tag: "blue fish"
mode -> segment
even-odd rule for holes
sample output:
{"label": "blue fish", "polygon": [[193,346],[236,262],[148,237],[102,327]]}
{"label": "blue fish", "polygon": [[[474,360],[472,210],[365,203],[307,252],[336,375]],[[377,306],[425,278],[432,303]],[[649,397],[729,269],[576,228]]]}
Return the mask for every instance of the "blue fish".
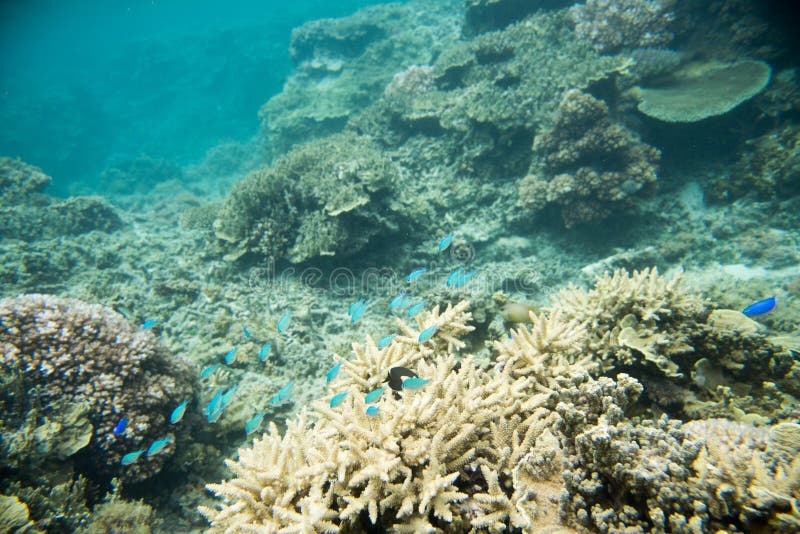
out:
{"label": "blue fish", "polygon": [[749,317],[763,315],[770,312],[775,309],[777,302],[776,297],[773,296],[757,302],[746,307],[742,313]]}
{"label": "blue fish", "polygon": [[225,408],[230,404],[237,389],[237,385],[234,385],[226,392],[221,396],[221,403],[220,401],[221,406],[220,410]]}
{"label": "blue fish", "polygon": [[238,348],[234,347],[225,355],[224,360],[225,364],[228,365],[232,365],[236,360],[236,356]]}
{"label": "blue fish", "polygon": [[351,316],[351,323],[354,323],[358,321],[367,309],[367,302],[363,301],[359,306],[354,309]]}
{"label": "blue fish", "polygon": [[163,450],[172,442],[172,438],[167,437],[156,441],[151,444],[147,451],[147,456],[149,457],[153,455],[157,454]]}
{"label": "blue fish", "polygon": [[455,288],[458,288],[464,285],[470,278],[476,274],[476,269],[471,271],[463,274],[457,277],[457,278],[451,286]]}
{"label": "blue fish", "polygon": [[326,376],[326,382],[329,383],[337,376],[339,372],[342,365],[342,361],[339,361],[329,370]]}
{"label": "blue fish", "polygon": [[400,306],[400,305],[404,299],[406,292],[403,292],[393,298],[389,305],[389,311],[393,311]]}
{"label": "blue fish", "polygon": [[204,368],[201,372],[199,377],[200,379],[204,379],[206,378],[216,371],[216,370],[219,366],[219,364],[214,364]]}
{"label": "blue fish", "polygon": [[407,314],[407,318],[412,318],[416,316],[424,307],[426,303],[426,301],[424,298],[422,301],[414,305],[408,309]]}
{"label": "blue fish", "polygon": [[422,389],[429,381],[429,380],[424,379],[416,377],[412,377],[402,380],[402,389],[407,390],[414,391]]}
{"label": "blue fish", "polygon": [[352,315],[357,308],[363,303],[365,302],[363,298],[361,298],[357,301],[352,303],[348,306],[347,315]]}
{"label": "blue fish", "polygon": [[170,418],[170,424],[175,424],[179,422],[183,417],[189,400],[185,400],[177,406],[172,412]]}
{"label": "blue fish", "polygon": [[118,435],[122,434],[125,430],[129,421],[130,420],[126,417],[122,417],[112,431],[113,435]]}
{"label": "blue fish", "polygon": [[342,404],[342,403],[347,395],[347,391],[340,393],[332,397],[329,403],[330,408],[335,408]]}
{"label": "blue fish", "polygon": [[145,320],[141,326],[142,329],[149,329],[156,325],[159,321],[156,319],[152,319],[148,320]]}
{"label": "blue fish", "polygon": [[279,392],[270,399],[269,403],[272,405],[276,405],[287,399],[290,395],[291,388],[293,387],[293,382],[289,382],[288,384],[279,390]]}
{"label": "blue fish", "polygon": [[251,334],[245,325],[242,325],[242,328],[243,334],[246,339],[250,339],[251,338]]}
{"label": "blue fish", "polygon": [[372,417],[376,417],[379,413],[379,407],[377,406],[369,406],[366,410],[366,415]]}
{"label": "blue fish", "polygon": [[144,449],[141,449],[124,455],[121,460],[121,465],[126,466],[130,465],[136,462],[139,458],[145,451]]}
{"label": "blue fish", "polygon": [[455,234],[451,233],[443,238],[439,243],[438,248],[439,252],[443,251],[448,248],[451,243],[453,239]]}
{"label": "blue fish", "polygon": [[222,388],[219,388],[216,393],[205,407],[204,412],[205,415],[210,415],[217,412],[221,406],[222,396]]}
{"label": "blue fish", "polygon": [[413,282],[423,274],[429,270],[425,267],[423,267],[413,271],[409,274],[408,274],[406,278],[407,282]]}
{"label": "blue fish", "polygon": [[451,287],[455,282],[461,274],[463,272],[463,268],[459,267],[449,275],[446,284],[447,287]]}
{"label": "blue fish", "polygon": [[264,346],[260,349],[258,357],[260,361],[264,361],[268,358],[271,348],[271,342],[264,344]]}
{"label": "blue fish", "polygon": [[382,349],[386,347],[391,344],[391,343],[396,336],[398,334],[391,334],[380,338],[380,339],[377,344],[377,349]]}
{"label": "blue fish", "polygon": [[439,327],[438,325],[434,325],[422,331],[418,336],[418,343],[422,343],[430,340],[437,331]]}
{"label": "blue fish", "polygon": [[258,429],[262,422],[265,413],[261,413],[256,415],[251,418],[245,425],[245,431],[247,435],[251,434],[253,432]]}
{"label": "blue fish", "polygon": [[279,320],[277,324],[277,329],[278,333],[283,333],[286,329],[289,323],[291,316],[291,311],[286,311]]}
{"label": "blue fish", "polygon": [[380,398],[383,392],[387,388],[383,386],[368,393],[365,397],[365,404],[371,404],[377,402]]}

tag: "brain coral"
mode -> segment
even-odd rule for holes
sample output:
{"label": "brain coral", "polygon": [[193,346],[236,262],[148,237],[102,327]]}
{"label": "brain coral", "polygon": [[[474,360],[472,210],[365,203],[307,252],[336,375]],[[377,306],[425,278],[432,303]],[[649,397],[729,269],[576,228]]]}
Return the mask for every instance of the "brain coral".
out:
{"label": "brain coral", "polygon": [[[172,444],[165,453],[141,459],[130,467],[120,470],[120,458],[126,453],[148,447],[154,440],[173,435],[168,423],[169,413],[180,401],[193,398],[194,373],[188,365],[170,355],[156,340],[151,330],[139,330],[117,313],[103,306],[47,295],[31,294],[0,300],[0,370],[7,375],[20,377],[26,390],[37,397],[46,417],[47,407],[65,402],[86,404],[89,410],[88,417],[93,427],[93,435],[86,449],[86,458],[96,473],[119,476],[129,480],[141,480],[158,472],[174,448]],[[130,419],[126,429],[120,436],[113,435],[112,430],[122,417]]]}
{"label": "brain coral", "polygon": [[601,101],[579,90],[571,90],[566,92],[560,104],[552,127],[537,135],[534,140],[533,148],[542,158],[544,170],[549,179],[541,178],[538,171],[523,178],[519,184],[520,200],[523,207],[534,214],[548,205],[557,206],[567,227],[605,218],[613,212],[632,206],[636,198],[652,189],[657,179],[656,166],[661,154],[658,150],[638,140],[633,133],[610,120],[608,107]]}

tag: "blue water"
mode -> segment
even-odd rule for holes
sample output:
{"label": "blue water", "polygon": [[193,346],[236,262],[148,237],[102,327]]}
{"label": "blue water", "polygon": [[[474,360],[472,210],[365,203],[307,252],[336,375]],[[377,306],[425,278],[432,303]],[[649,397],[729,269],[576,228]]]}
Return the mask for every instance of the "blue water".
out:
{"label": "blue water", "polygon": [[308,20],[348,15],[360,7],[379,2],[367,0],[299,0],[288,2],[249,0],[181,0],[123,1],[79,0],[75,1],[33,0],[24,2],[2,1],[0,8],[0,154],[21,158],[52,176],[51,193],[66,193],[78,182],[92,183],[105,168],[144,156],[181,166],[201,158],[204,152],[224,139],[244,140],[258,132],[257,109],[281,88],[291,67],[288,46],[291,30]]}

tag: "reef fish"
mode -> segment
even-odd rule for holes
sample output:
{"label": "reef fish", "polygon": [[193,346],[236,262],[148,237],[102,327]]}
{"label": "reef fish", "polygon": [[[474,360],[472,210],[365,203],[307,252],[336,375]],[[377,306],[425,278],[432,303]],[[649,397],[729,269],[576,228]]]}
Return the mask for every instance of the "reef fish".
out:
{"label": "reef fish", "polygon": [[228,406],[231,402],[235,394],[237,389],[237,385],[234,385],[226,392],[221,396],[221,410]]}
{"label": "reef fish", "polygon": [[476,274],[477,270],[473,270],[466,273],[460,274],[455,280],[452,284],[452,287],[457,288],[462,286],[471,278]]}
{"label": "reef fish", "polygon": [[200,379],[204,379],[211,375],[219,366],[219,364],[214,364],[204,368],[201,372],[199,376]]}
{"label": "reef fish", "polygon": [[351,323],[354,323],[360,319],[363,315],[367,308],[367,301],[361,301],[357,307],[353,311],[351,317]]}
{"label": "reef fish", "polygon": [[125,430],[129,421],[130,420],[126,416],[119,420],[119,421],[113,429],[112,431],[113,435],[118,435],[122,434]]}
{"label": "reef fish", "polygon": [[378,349],[382,349],[386,347],[391,344],[391,343],[396,336],[398,334],[392,334],[384,336],[378,341],[377,346]]}
{"label": "reef fish", "polygon": [[151,320],[146,320],[142,323],[141,328],[144,329],[149,329],[156,325],[159,321],[156,319],[149,319]]}
{"label": "reef fish", "polygon": [[251,418],[245,425],[245,431],[247,435],[251,434],[253,432],[258,429],[262,422],[265,413],[261,413],[256,415]]}
{"label": "reef fish", "polygon": [[404,367],[396,366],[398,367],[392,367],[389,371],[387,380],[388,384],[393,390],[398,391],[402,390],[402,385],[404,377],[417,377],[418,375],[411,370]]}
{"label": "reef fish", "polygon": [[362,298],[359,299],[359,300],[352,303],[348,306],[347,315],[352,315],[357,308],[366,301]]}
{"label": "reef fish", "polygon": [[776,297],[772,296],[747,306],[742,313],[747,316],[750,317],[762,315],[770,312],[775,309],[777,302]]}
{"label": "reef fish", "polygon": [[234,347],[225,355],[224,360],[225,364],[228,365],[232,365],[236,360],[236,356],[238,348]]}
{"label": "reef fish", "polygon": [[451,287],[461,274],[463,272],[463,268],[459,267],[449,275],[446,284],[447,287]]}
{"label": "reef fish", "polygon": [[162,439],[157,440],[151,444],[147,451],[147,457],[157,454],[166,448],[168,444],[172,442],[172,438],[167,437]]}
{"label": "reef fish", "polygon": [[183,417],[185,413],[188,404],[188,400],[185,400],[179,404],[172,412],[170,418],[170,424],[175,424],[179,422]]}
{"label": "reef fish", "polygon": [[277,324],[277,329],[278,333],[283,333],[288,326],[291,316],[291,311],[287,311],[282,315]]}
{"label": "reef fish", "polygon": [[427,384],[430,381],[428,380],[417,377],[412,377],[402,380],[402,389],[407,390],[414,391],[419,390]]}
{"label": "reef fish", "polygon": [[434,325],[422,331],[418,336],[418,343],[422,343],[430,340],[437,331],[439,327],[438,325]]}
{"label": "reef fish", "polygon": [[341,393],[340,393],[333,396],[330,401],[329,404],[330,407],[333,408],[337,407],[342,404],[342,403],[346,397],[348,392],[346,391]]}
{"label": "reef fish", "polygon": [[242,325],[242,328],[243,334],[246,339],[250,339],[252,337],[251,334],[245,325]]}
{"label": "reef fish", "polygon": [[429,270],[425,267],[424,267],[417,269],[408,274],[406,278],[407,282],[413,282],[423,274]]}
{"label": "reef fish", "polygon": [[389,311],[393,311],[400,306],[404,299],[407,292],[403,292],[393,298],[389,305]]}
{"label": "reef fish", "polygon": [[209,402],[206,406],[204,410],[204,414],[209,415],[216,413],[220,409],[222,398],[222,388],[219,388],[216,393]]}
{"label": "reef fish", "polygon": [[271,342],[267,342],[260,350],[258,356],[260,361],[264,361],[268,358],[271,348]]}
{"label": "reef fish", "polygon": [[453,239],[455,234],[451,233],[443,238],[439,243],[438,248],[439,252],[443,251],[449,247]]}
{"label": "reef fish", "polygon": [[422,301],[414,305],[409,308],[406,314],[408,318],[412,318],[416,316],[424,307],[426,303],[426,301],[424,298]]}
{"label": "reef fish", "polygon": [[365,396],[365,404],[371,404],[377,402],[380,398],[383,392],[387,387],[383,386],[370,392]]}
{"label": "reef fish", "polygon": [[329,383],[333,380],[335,379],[335,378],[338,374],[342,365],[342,361],[338,361],[327,373],[326,378],[326,382]]}
{"label": "reef fish", "polygon": [[366,415],[371,417],[375,417],[379,414],[379,410],[380,410],[378,406],[369,406],[366,410]]}
{"label": "reef fish", "polygon": [[268,402],[272,405],[276,405],[289,398],[291,390],[293,386],[293,382],[289,382],[287,385],[280,389],[278,393],[272,397]]}
{"label": "reef fish", "polygon": [[130,465],[136,462],[139,458],[145,451],[144,449],[141,449],[124,455],[121,460],[121,465],[126,466]]}

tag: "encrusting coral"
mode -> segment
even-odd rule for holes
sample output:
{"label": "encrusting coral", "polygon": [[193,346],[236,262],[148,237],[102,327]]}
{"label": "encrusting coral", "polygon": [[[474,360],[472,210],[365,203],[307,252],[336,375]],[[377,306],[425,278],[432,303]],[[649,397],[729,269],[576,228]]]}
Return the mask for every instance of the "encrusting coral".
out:
{"label": "encrusting coral", "polygon": [[534,214],[551,204],[559,208],[565,226],[570,227],[583,223],[604,219],[614,212],[633,206],[636,199],[652,190],[657,179],[657,164],[661,155],[658,150],[638,140],[632,132],[610,120],[607,104],[584,92],[574,89],[566,92],[560,104],[552,127],[537,135],[532,146],[542,159],[541,169],[536,168],[519,182],[520,203],[525,210]]}
{"label": "encrusting coral", "polygon": [[[169,436],[174,438],[168,422],[170,412],[181,400],[193,398],[194,374],[188,364],[170,354],[158,343],[152,331],[135,328],[121,315],[103,306],[47,295],[24,295],[0,300],[0,369],[4,375],[16,379],[29,394],[30,402],[43,407],[37,415],[47,421],[60,421],[58,428],[63,428],[64,415],[51,413],[48,408],[74,402],[83,409],[90,422],[91,441],[63,451],[58,447],[52,450],[53,458],[61,458],[82,449],[89,452],[86,458],[97,474],[117,474],[126,480],[141,480],[158,472],[174,448],[174,444],[160,454],[141,459],[133,465],[122,468],[119,461],[123,455],[138,449],[146,449],[153,441]],[[12,415],[22,425],[31,406],[17,406],[21,412]],[[117,436],[112,431],[124,416],[130,421],[126,429]],[[59,438],[65,438],[64,430],[60,430]]]}

